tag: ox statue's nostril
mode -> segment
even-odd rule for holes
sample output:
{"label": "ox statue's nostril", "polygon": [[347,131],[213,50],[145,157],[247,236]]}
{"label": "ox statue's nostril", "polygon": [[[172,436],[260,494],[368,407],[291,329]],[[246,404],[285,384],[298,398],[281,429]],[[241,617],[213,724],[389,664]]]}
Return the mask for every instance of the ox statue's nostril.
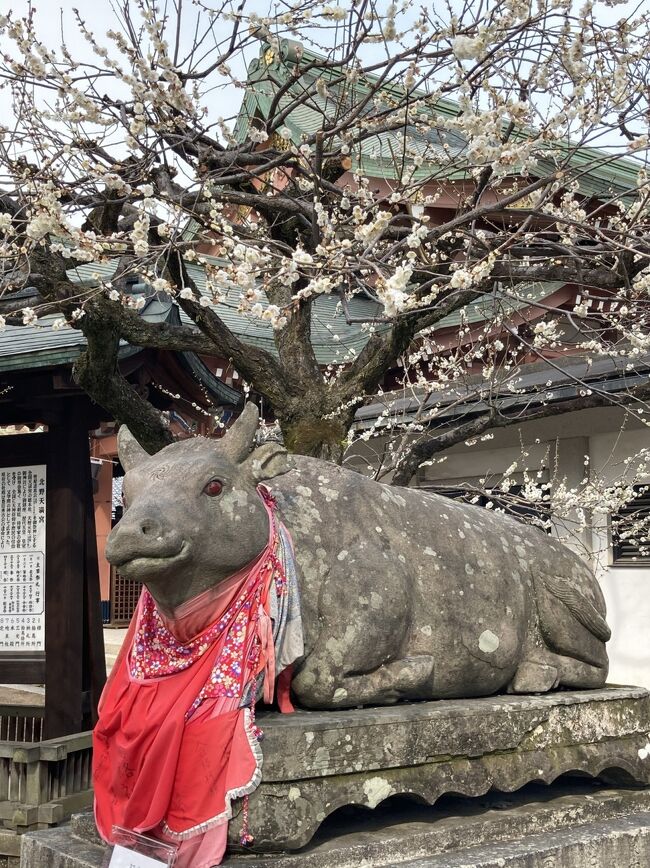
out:
{"label": "ox statue's nostril", "polygon": [[143,518],[139,523],[139,530],[142,535],[147,536],[154,537],[159,540],[163,537],[163,533],[160,522],[158,520],[151,518]]}

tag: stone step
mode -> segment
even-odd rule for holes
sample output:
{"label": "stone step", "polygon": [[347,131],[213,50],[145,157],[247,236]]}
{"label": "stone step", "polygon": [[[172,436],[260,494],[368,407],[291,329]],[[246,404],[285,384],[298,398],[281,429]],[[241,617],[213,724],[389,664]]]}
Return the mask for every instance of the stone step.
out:
{"label": "stone step", "polygon": [[549,832],[531,837],[524,841],[510,842],[469,849],[453,854],[446,854],[400,864],[404,868],[550,868],[637,868],[650,865],[650,812],[646,812],[557,832]]}
{"label": "stone step", "polygon": [[[359,810],[332,816],[307,848],[295,853],[254,859],[255,868],[389,868],[537,868],[580,868],[583,864],[589,868],[646,868],[650,860],[629,861],[613,856],[640,848],[650,856],[650,790],[599,789],[594,782],[566,778],[549,787],[534,783],[513,794],[491,793],[481,798],[445,797],[434,808],[393,799],[371,812]],[[233,855],[226,863],[233,868],[244,868],[251,863],[249,857]],[[591,861],[579,862],[579,844],[582,840]],[[598,854],[602,845],[602,860]]]}
{"label": "stone step", "polygon": [[[545,868],[558,862],[551,850],[560,832],[585,832],[588,842],[601,841],[605,862],[595,855],[588,868],[647,868],[650,860],[620,861],[615,849],[645,852],[650,811],[650,764],[645,747],[650,729],[650,693],[637,687],[610,687],[591,691],[567,691],[541,696],[499,696],[468,700],[446,700],[342,711],[299,711],[291,715],[260,711],[257,719],[265,734],[262,782],[250,798],[249,813],[255,868],[368,868],[440,860],[431,866],[471,866],[480,856],[490,868],[490,854],[540,835],[546,837],[529,858],[526,851],[508,851],[509,868]],[[68,828],[60,846],[77,846],[82,842],[102,856],[97,862],[35,861],[34,849],[24,867],[75,868],[89,864],[100,867],[107,850],[98,845],[89,814],[85,833],[79,823]],[[242,818],[240,801],[227,834],[234,848],[239,844]],[[24,847],[53,847],[46,833],[34,833]],[[251,853],[229,856],[228,865],[251,868]],[[576,858],[578,843],[567,834],[562,845]],[[634,819],[628,829],[610,824],[626,817]],[[644,790],[619,789],[639,784]],[[589,842],[587,852],[599,849]],[[546,854],[540,864],[536,853]]]}
{"label": "stone step", "polygon": [[62,826],[43,832],[23,835],[21,841],[21,851],[20,864],[21,868],[103,868],[107,854],[107,849],[72,835],[69,826]]}

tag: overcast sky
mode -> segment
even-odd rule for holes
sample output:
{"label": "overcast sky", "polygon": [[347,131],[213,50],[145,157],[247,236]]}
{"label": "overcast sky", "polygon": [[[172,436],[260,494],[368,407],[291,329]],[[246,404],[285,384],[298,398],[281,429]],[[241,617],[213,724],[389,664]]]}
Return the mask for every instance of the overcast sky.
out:
{"label": "overcast sky", "polygon": [[[75,6],[83,8],[84,4],[76,0],[44,0],[33,4],[36,9],[37,33],[49,47],[58,48],[63,34],[72,56],[82,61],[93,59],[92,51],[78,31],[73,10]],[[111,48],[111,42],[104,37],[108,29],[120,29],[110,0],[94,0],[91,7],[82,14],[88,27],[97,37],[99,43]],[[212,121],[220,116],[227,118],[235,117],[241,103],[243,92],[228,85],[212,92],[205,100]],[[637,10],[647,5],[647,0],[640,4],[635,0],[612,4],[612,0],[607,0],[609,7],[603,2],[598,3],[598,18],[604,24],[612,24],[631,15]],[[184,9],[188,25],[182,34],[181,49],[190,50],[193,34],[193,19],[197,8],[187,2]],[[24,15],[29,7],[29,0],[0,0],[0,11],[11,9],[17,15]],[[10,94],[6,90],[0,90],[0,120],[8,124],[12,115]],[[378,45],[369,45],[364,50],[364,60],[379,60],[386,53],[386,47]],[[247,12],[268,13],[270,0],[249,0],[246,5]],[[245,65],[240,57],[240,69],[233,68],[233,73],[245,79]],[[464,0],[452,0],[451,5],[460,11],[465,4]],[[224,21],[220,35],[226,36],[229,32],[231,24]],[[247,61],[257,52],[256,47],[251,47]],[[213,0],[213,4],[217,9],[222,5],[220,0]],[[5,47],[9,46],[6,37],[0,37]],[[575,9],[582,5],[583,0],[576,0]],[[341,5],[346,6],[351,0],[341,0]],[[380,0],[383,6],[388,6],[389,0]],[[488,0],[488,7],[495,2]],[[615,141],[607,137],[613,146]],[[173,8],[173,3],[169,0],[169,6]]]}
{"label": "overcast sky", "polygon": [[[112,57],[117,55],[114,45],[105,35],[108,30],[123,30],[110,0],[94,0],[88,9],[84,10],[85,3],[74,0],[43,0],[32,4],[36,10],[36,31],[39,37],[47,46],[58,50],[63,36],[72,57],[81,61],[98,62],[91,48],[79,32],[74,12],[74,8],[79,8],[86,26],[96,37],[99,44],[107,47]],[[224,83],[205,100],[211,119],[236,117],[243,97],[243,91],[233,87],[220,78]],[[183,8],[183,19],[185,23],[180,42],[180,57],[191,50],[195,31],[196,7],[186,2]],[[246,80],[246,66],[259,51],[257,43],[246,52],[245,59],[240,55],[231,62],[233,73],[242,80]],[[5,12],[11,9],[15,16],[25,15],[30,5],[29,0],[0,0],[0,11]],[[11,98],[7,91],[0,91],[0,122],[11,117]],[[248,0],[246,7],[247,13],[268,14],[269,0]],[[232,24],[224,22],[218,29],[218,38],[228,38]],[[6,48],[12,44],[6,36],[0,36],[0,46]],[[165,35],[169,43],[173,41],[174,33],[170,31]],[[220,8],[226,4],[215,0],[212,4],[216,8]],[[140,20],[134,4],[134,21]]]}

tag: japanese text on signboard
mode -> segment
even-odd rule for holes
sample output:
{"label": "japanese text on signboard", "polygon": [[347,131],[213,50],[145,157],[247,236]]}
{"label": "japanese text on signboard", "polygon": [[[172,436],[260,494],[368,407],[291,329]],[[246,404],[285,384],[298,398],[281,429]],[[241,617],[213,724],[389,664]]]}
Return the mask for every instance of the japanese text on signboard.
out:
{"label": "japanese text on signboard", "polygon": [[44,602],[46,503],[46,465],[29,466],[0,468],[0,651],[44,650]]}

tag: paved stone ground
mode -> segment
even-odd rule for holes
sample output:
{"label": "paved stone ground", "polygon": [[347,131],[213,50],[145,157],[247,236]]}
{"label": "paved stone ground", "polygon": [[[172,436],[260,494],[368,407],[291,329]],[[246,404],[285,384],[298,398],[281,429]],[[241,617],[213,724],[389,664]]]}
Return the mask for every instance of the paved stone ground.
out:
{"label": "paved stone ground", "polygon": [[127,628],[114,628],[104,627],[104,641],[106,657],[107,673],[111,670],[125,637],[127,632]]}
{"label": "paved stone ground", "polygon": [[12,685],[2,684],[0,687],[0,705],[44,705],[45,693],[44,688],[28,685]]}

